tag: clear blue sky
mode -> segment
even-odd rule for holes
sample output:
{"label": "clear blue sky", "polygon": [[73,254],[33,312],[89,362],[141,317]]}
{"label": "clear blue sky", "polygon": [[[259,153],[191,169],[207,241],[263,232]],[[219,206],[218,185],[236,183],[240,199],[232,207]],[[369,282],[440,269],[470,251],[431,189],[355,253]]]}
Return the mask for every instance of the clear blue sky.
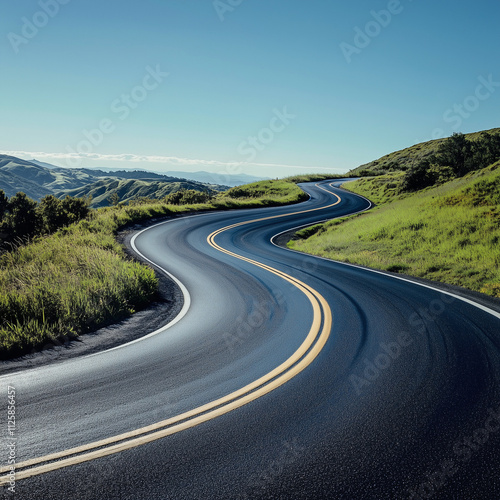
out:
{"label": "clear blue sky", "polygon": [[453,0],[353,0],[338,2],[330,0],[49,0],[39,0],[3,1],[0,23],[1,99],[0,150],[61,165],[68,165],[246,173],[273,177],[305,172],[342,172],[383,155],[435,136],[447,136],[456,131],[469,132],[500,126],[499,4],[498,0],[469,1]]}

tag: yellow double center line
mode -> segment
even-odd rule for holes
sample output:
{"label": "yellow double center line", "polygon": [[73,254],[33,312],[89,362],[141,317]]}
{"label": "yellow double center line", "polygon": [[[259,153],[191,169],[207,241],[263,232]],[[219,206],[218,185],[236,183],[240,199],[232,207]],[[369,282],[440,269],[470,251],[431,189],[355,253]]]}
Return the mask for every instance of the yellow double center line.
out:
{"label": "yellow double center line", "polygon": [[[111,455],[157,440],[195,426],[225,414],[251,402],[278,388],[310,365],[322,349],[328,339],[332,325],[332,317],[330,307],[322,295],[303,282],[283,272],[256,261],[227,250],[215,243],[216,236],[232,228],[266,220],[325,209],[340,203],[341,198],[336,195],[338,201],[325,207],[258,219],[234,224],[215,231],[208,236],[207,241],[213,247],[222,252],[266,270],[282,278],[296,287],[306,295],[313,307],[313,322],[306,338],[296,352],[282,364],[257,380],[230,394],[177,416],[138,429],[84,445],[17,463],[15,477],[19,480]],[[10,475],[2,475],[0,479],[0,486],[10,483]],[[10,471],[10,467],[3,467],[0,473],[4,474]]]}

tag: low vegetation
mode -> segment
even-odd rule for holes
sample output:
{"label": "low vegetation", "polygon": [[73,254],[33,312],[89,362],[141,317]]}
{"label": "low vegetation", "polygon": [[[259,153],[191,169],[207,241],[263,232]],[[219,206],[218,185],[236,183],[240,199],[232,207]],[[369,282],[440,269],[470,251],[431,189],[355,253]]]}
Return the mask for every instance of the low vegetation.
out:
{"label": "low vegetation", "polygon": [[[123,318],[150,302],[157,290],[157,279],[151,269],[128,258],[115,238],[117,231],[128,224],[192,211],[258,207],[295,203],[307,198],[302,190],[289,181],[261,181],[214,195],[194,191],[183,191],[166,196],[163,200],[138,199],[126,204],[117,202],[115,206],[95,210],[89,209],[83,200],[78,201],[86,210],[73,218],[69,209],[76,199],[58,200],[52,197],[37,203],[20,194],[16,195],[16,204],[22,199],[25,207],[30,210],[30,217],[40,221],[40,232],[28,232],[22,236],[32,239],[0,255],[0,358],[5,359],[33,351],[58,340],[79,335]],[[4,230],[14,212],[12,199],[0,196],[0,209],[4,218]],[[61,212],[62,219],[47,214],[60,214],[56,207],[66,206],[66,219]]]}
{"label": "low vegetation", "polygon": [[28,238],[45,234],[51,234],[60,229],[87,217],[89,213],[88,200],[69,197],[61,200],[52,195],[45,196],[39,204],[21,191],[9,199],[1,189],[0,191],[0,243],[22,242]]}
{"label": "low vegetation", "polygon": [[[375,176],[387,174],[395,172],[405,172],[418,164],[427,160],[437,153],[439,147],[450,139],[443,138],[417,144],[405,149],[391,153],[369,163],[360,166],[348,172],[347,177],[371,176]],[[466,139],[473,142],[479,139],[486,134],[495,135],[500,134],[500,128],[468,134],[464,134]]]}
{"label": "low vegetation", "polygon": [[298,184],[298,183],[313,182],[318,182],[331,179],[340,179],[346,177],[342,175],[330,174],[304,174],[300,175],[290,176],[284,179],[284,180]]}
{"label": "low vegetation", "polygon": [[298,239],[289,243],[291,248],[337,260],[395,272],[400,272],[461,286],[500,298],[500,161],[488,167],[470,172],[463,176],[434,187],[429,187],[416,193],[399,194],[394,180],[390,176],[347,183],[347,188],[375,199],[382,205],[370,212],[305,229],[297,234]]}

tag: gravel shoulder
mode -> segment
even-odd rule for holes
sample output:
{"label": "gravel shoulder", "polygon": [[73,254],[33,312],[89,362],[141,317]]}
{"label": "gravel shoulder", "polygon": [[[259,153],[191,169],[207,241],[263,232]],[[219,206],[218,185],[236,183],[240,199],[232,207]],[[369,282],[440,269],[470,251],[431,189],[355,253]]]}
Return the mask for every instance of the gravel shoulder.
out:
{"label": "gravel shoulder", "polygon": [[[52,343],[46,345],[40,349],[18,358],[0,362],[0,374],[6,374],[51,363],[60,362],[78,356],[85,356],[109,349],[140,338],[167,324],[175,318],[182,308],[183,304],[183,295],[178,286],[167,276],[159,271],[155,271],[159,281],[159,289],[156,299],[146,308],[119,322],[82,335],[74,339],[69,339],[64,342]],[[117,239],[125,248],[128,255],[137,260],[142,260],[131,250],[130,240],[135,232],[139,230],[169,218],[162,218],[148,221],[144,224],[137,224],[124,229],[117,235]]]}

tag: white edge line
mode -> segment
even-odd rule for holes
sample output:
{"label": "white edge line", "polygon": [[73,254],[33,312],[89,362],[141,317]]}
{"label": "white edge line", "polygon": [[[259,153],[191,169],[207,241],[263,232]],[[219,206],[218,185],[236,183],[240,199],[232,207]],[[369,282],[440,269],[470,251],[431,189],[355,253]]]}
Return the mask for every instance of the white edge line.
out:
{"label": "white edge line", "polygon": [[[179,287],[183,295],[184,301],[182,309],[174,319],[162,327],[146,335],[132,341],[117,346],[112,348],[87,355],[79,356],[75,359],[85,359],[101,355],[119,349],[126,347],[162,333],[176,324],[186,316],[191,304],[191,296],[186,286],[181,281],[168,271],[163,268],[146,257],[138,250],[135,244],[136,238],[144,232],[161,225],[188,218],[199,217],[209,215],[206,213],[202,213],[189,216],[182,216],[178,218],[166,220],[145,228],[137,233],[131,238],[130,245],[136,254],[162,272],[176,283]],[[0,380],[24,373],[27,370],[19,370],[13,372],[0,375]],[[312,196],[306,193],[309,198],[302,203],[309,201]],[[268,208],[281,208],[279,206]],[[284,208],[290,205],[283,205]]]}
{"label": "white edge line", "polygon": [[[161,222],[145,228],[137,233],[131,238],[130,245],[136,254],[162,272],[176,283],[179,287],[183,295],[184,301],[183,307],[176,317],[164,326],[146,335],[134,340],[109,349],[81,357],[81,359],[97,356],[109,352],[126,347],[162,333],[182,320],[189,310],[191,303],[191,296],[186,286],[175,276],[145,256],[140,252],[135,244],[135,240],[143,233],[158,226],[176,221],[182,218],[184,220],[189,218],[205,216],[209,214],[203,213],[189,216],[186,216]],[[302,203],[310,200],[311,196],[307,193],[309,198]],[[280,206],[276,207],[268,207],[271,208],[280,208]],[[282,207],[286,207],[290,205],[285,205]]]}
{"label": "white edge line", "polygon": [[500,313],[490,308],[472,300],[427,284],[422,283],[388,273],[383,271],[377,270],[362,266],[343,262],[295,250],[277,245],[273,240],[282,234],[290,231],[325,222],[358,214],[370,209],[373,205],[371,201],[361,195],[348,191],[349,193],[362,198],[370,203],[370,207],[364,210],[351,214],[327,219],[310,224],[307,224],[283,231],[273,236],[270,241],[275,246],[282,249],[302,255],[304,255],[339,264],[360,269],[410,283],[422,287],[450,296],[456,299],[460,300],[486,312],[500,319]]}
{"label": "white edge line", "polygon": [[[106,353],[132,345],[162,333],[176,324],[182,319],[184,318],[191,306],[191,296],[186,286],[175,276],[148,258],[139,251],[135,243],[136,239],[143,233],[156,227],[179,220],[180,219],[170,219],[145,228],[138,232],[131,238],[130,245],[136,254],[159,270],[175,282],[179,287],[183,295],[184,302],[180,312],[170,322],[156,330],[146,335],[134,340],[117,346],[112,348],[82,357],[81,359],[97,356]],[[207,214],[198,214],[181,218],[184,219],[201,216]]]}
{"label": "white edge line", "polygon": [[[191,296],[186,286],[175,276],[148,258],[140,252],[135,244],[135,240],[143,233],[158,226],[176,221],[182,219],[184,220],[189,218],[205,216],[209,214],[204,213],[186,216],[161,222],[145,228],[138,232],[131,238],[130,245],[135,253],[140,257],[158,269],[175,282],[179,287],[183,295],[184,301],[183,307],[176,317],[162,327],[146,335],[134,340],[106,350],[83,356],[79,359],[82,359],[96,356],[126,347],[162,333],[176,324],[186,316],[191,304]],[[304,201],[308,201],[312,198],[307,192],[309,199]]]}
{"label": "white edge line", "polygon": [[[191,304],[191,296],[186,286],[177,278],[169,272],[153,262],[142,254],[137,248],[135,244],[135,239],[144,232],[158,226],[179,220],[181,218],[177,218],[164,221],[145,228],[134,235],[131,240],[130,245],[137,254],[173,280],[180,287],[184,300],[184,304],[177,316],[164,326],[146,335],[134,340],[109,349],[91,354],[76,357],[75,359],[86,359],[119,349],[136,343],[159,334],[170,328],[180,321],[187,313]],[[0,380],[12,377],[27,372],[23,369],[13,372],[0,375]],[[208,214],[198,214],[194,215],[181,217],[184,219],[195,217],[199,217]]]}

